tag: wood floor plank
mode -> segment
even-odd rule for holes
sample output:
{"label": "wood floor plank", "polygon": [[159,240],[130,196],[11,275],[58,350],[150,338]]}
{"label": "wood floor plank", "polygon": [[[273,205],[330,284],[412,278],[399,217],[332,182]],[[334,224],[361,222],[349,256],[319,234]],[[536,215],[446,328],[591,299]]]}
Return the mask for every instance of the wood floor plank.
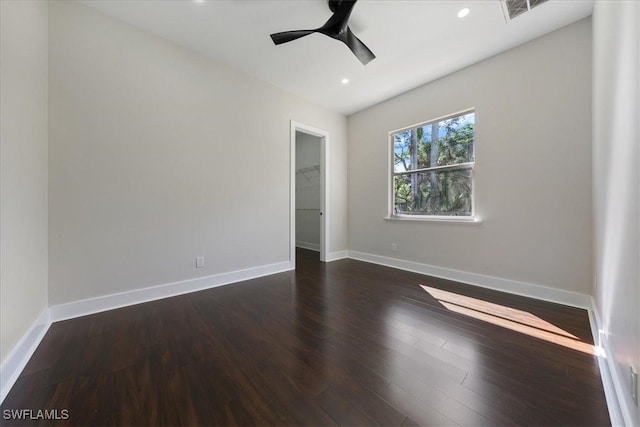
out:
{"label": "wood floor plank", "polygon": [[401,426],[407,417],[383,399],[377,394],[360,386],[352,382],[345,381],[331,386],[337,397],[344,401],[349,402],[360,410],[369,418],[377,424],[383,426]]}
{"label": "wood floor plank", "polygon": [[344,395],[342,395],[330,386],[317,399],[320,407],[335,420],[338,425],[345,426],[361,425],[366,426],[376,425],[376,423],[364,413],[361,409],[354,405],[350,400],[344,399]]}
{"label": "wood floor plank", "polygon": [[[87,425],[114,426],[137,425],[267,425],[290,426],[371,425],[394,426],[443,425],[499,425],[504,426],[611,425],[595,355],[560,344],[553,335],[547,340],[524,333],[523,325],[573,339],[582,350],[593,344],[586,311],[353,260],[320,263],[316,252],[298,249],[296,270],[225,286],[54,323],[18,379],[0,409],[68,410],[71,418],[54,420],[30,419],[0,420],[0,425]],[[447,299],[463,308],[454,311]],[[515,324],[515,330],[504,326]]]}
{"label": "wood floor plank", "polygon": [[391,384],[380,394],[384,399],[414,420],[420,425],[425,426],[458,426],[459,424],[448,418],[440,412],[434,407],[420,400],[396,385]]}

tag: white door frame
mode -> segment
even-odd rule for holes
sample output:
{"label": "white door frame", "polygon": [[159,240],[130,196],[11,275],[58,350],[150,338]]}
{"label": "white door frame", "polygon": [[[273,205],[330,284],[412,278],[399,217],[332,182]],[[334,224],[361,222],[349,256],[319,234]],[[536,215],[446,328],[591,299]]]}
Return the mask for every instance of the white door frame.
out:
{"label": "white door frame", "polygon": [[295,269],[296,251],[296,140],[296,131],[311,135],[320,138],[320,194],[320,260],[326,263],[329,244],[329,181],[328,177],[329,139],[329,133],[323,130],[291,120],[290,125],[290,257],[291,267]]}

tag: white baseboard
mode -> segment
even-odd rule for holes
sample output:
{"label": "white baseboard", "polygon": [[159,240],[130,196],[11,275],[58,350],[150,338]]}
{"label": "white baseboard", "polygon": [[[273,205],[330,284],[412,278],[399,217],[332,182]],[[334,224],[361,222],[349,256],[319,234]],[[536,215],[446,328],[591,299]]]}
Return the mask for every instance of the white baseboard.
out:
{"label": "white baseboard", "polygon": [[611,421],[613,427],[620,426],[633,426],[632,409],[626,399],[618,397],[625,396],[627,392],[626,383],[618,374],[607,339],[606,334],[602,333],[603,327],[595,302],[592,297],[592,309],[589,313],[594,342],[598,350],[597,357],[600,372],[610,417]]}
{"label": "white baseboard", "polygon": [[[341,251],[337,251],[328,253],[326,257],[325,262],[330,262],[348,258],[348,251],[345,250]],[[296,242],[296,246],[301,248],[310,250],[320,252],[320,246],[321,245],[307,242]]]}
{"label": "white baseboard", "polygon": [[0,367],[0,403],[2,403],[43,338],[51,325],[49,308],[42,311],[42,312],[5,359]]}
{"label": "white baseboard", "polygon": [[320,250],[320,246],[318,243],[314,243],[301,241],[297,241],[296,243],[296,247],[300,247],[301,248],[319,252]]}
{"label": "white baseboard", "polygon": [[52,322],[73,318],[109,310],[179,295],[269,275],[291,270],[293,269],[290,261],[278,263],[204,277],[177,282],[113,294],[52,306],[50,308]]}
{"label": "white baseboard", "polygon": [[591,306],[591,299],[589,295],[544,286],[489,276],[461,271],[393,258],[355,251],[348,251],[348,257],[353,259],[382,265],[427,275],[468,284],[547,301],[589,310]]}
{"label": "white baseboard", "polygon": [[326,262],[336,261],[339,260],[348,258],[348,251],[344,250],[345,251],[338,251],[329,253],[327,256]]}

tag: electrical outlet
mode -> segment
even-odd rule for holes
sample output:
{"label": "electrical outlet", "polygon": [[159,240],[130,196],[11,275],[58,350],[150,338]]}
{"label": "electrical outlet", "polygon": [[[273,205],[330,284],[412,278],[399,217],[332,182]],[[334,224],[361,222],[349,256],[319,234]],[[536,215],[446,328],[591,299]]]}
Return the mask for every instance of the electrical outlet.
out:
{"label": "electrical outlet", "polygon": [[606,336],[604,331],[602,330],[598,330],[598,340],[597,345],[601,347],[604,347],[605,345]]}
{"label": "electrical outlet", "polygon": [[396,252],[397,251],[397,247],[396,243],[392,243],[391,246],[391,250],[392,252]]}
{"label": "electrical outlet", "polygon": [[632,399],[636,406],[638,406],[638,373],[634,370],[633,366],[630,366],[630,387],[631,395]]}
{"label": "electrical outlet", "polygon": [[196,268],[200,268],[204,267],[204,257],[202,256],[198,257],[196,257]]}

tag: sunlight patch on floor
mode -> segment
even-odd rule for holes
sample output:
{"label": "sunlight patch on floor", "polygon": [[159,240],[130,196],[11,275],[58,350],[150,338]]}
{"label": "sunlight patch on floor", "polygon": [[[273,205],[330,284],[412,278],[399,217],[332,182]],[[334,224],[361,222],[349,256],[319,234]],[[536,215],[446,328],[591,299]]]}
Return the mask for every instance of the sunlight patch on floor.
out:
{"label": "sunlight patch on floor", "polygon": [[450,311],[464,315],[540,339],[588,354],[595,354],[594,346],[584,342],[574,335],[528,312],[439,289],[421,285],[423,289]]}

